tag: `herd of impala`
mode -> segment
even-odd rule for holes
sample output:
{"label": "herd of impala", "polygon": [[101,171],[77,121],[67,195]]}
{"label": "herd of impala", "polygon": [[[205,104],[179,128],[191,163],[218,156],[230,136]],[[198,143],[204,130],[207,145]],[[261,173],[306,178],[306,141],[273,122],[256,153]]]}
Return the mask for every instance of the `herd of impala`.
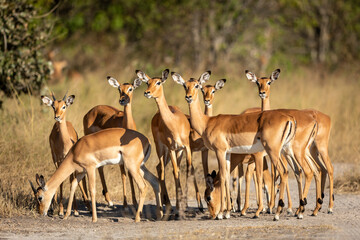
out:
{"label": "herd of impala", "polygon": [[[60,208],[59,215],[64,215],[62,183],[70,175],[71,190],[65,218],[69,217],[73,205],[74,215],[78,215],[74,194],[79,181],[83,197],[88,209],[92,211],[92,221],[97,222],[95,194],[96,169],[98,169],[105,198],[109,206],[113,205],[106,187],[103,166],[111,164],[119,164],[123,183],[123,204],[127,207],[126,186],[126,168],[128,173],[132,195],[132,202],[137,208],[135,222],[139,222],[147,189],[146,179],[155,193],[157,219],[167,219],[172,209],[165,182],[165,167],[171,159],[176,192],[176,213],[182,217],[187,205],[187,191],[190,181],[193,181],[199,210],[203,209],[192,162],[192,152],[201,151],[203,169],[206,185],[205,198],[211,217],[215,219],[230,218],[230,211],[236,207],[232,204],[230,192],[231,179],[239,177],[237,200],[237,208],[244,216],[249,205],[250,179],[254,176],[258,207],[255,218],[264,210],[262,193],[263,186],[268,193],[268,210],[270,214],[275,205],[276,179],[280,177],[278,206],[273,220],[278,220],[284,206],[284,193],[287,189],[288,213],[292,212],[288,181],[288,164],[293,171],[298,184],[299,204],[295,216],[302,219],[312,178],[315,175],[316,189],[316,206],[312,213],[316,216],[323,203],[326,176],[329,177],[330,192],[328,213],[332,213],[334,197],[333,192],[333,168],[328,153],[328,144],[332,120],[328,116],[316,110],[270,109],[270,84],[279,78],[280,69],[276,69],[269,77],[258,78],[251,72],[245,70],[246,78],[257,84],[261,101],[261,108],[251,108],[237,115],[222,114],[212,117],[214,94],[224,86],[226,79],[219,80],[213,85],[205,85],[211,74],[210,70],[205,72],[197,80],[193,78],[185,81],[179,73],[171,72],[173,80],[184,87],[186,100],[189,107],[189,115],[184,114],[177,106],[168,106],[164,94],[163,85],[168,78],[169,70],[165,69],[160,77],[150,77],[140,70],[136,70],[137,77],[132,84],[128,83],[121,84],[111,76],[107,78],[110,85],[118,89],[120,94],[119,104],[124,106],[124,111],[105,105],[94,106],[83,118],[84,136],[78,140],[78,135],[70,122],[66,121],[66,110],[74,101],[75,95],[65,96],[61,100],[57,100],[52,92],[51,97],[41,96],[43,103],[53,108],[56,120],[49,138],[51,151],[56,171],[46,183],[43,176],[36,175],[37,188],[30,182],[38,204],[39,214],[46,215],[52,202],[57,200],[56,191],[60,185]],[[151,152],[151,146],[147,137],[136,131],[136,125],[132,115],[132,99],[134,90],[138,88],[143,81],[148,85],[143,95],[148,98],[154,98],[159,110],[151,119],[151,128],[159,162],[156,168],[159,177],[154,176],[145,166]],[[208,150],[214,151],[218,160],[219,172],[208,173]],[[186,158],[186,185],[184,194],[181,189],[179,166],[184,153]],[[240,208],[241,180],[244,176],[243,164],[247,164],[245,201],[244,208]],[[199,99],[199,89],[202,92],[206,111],[202,112]],[[139,188],[139,203],[137,203],[133,180]],[[268,168],[266,157],[270,159],[272,169],[271,174]],[[305,176],[305,185],[301,186],[303,172]],[[88,175],[89,196],[85,180]]]}

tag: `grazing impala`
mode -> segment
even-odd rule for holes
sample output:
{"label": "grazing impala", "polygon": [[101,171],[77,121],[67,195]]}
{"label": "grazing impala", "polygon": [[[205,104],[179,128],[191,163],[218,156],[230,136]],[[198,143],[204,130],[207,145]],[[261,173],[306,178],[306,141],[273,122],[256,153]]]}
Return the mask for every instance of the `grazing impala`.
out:
{"label": "grazing impala", "polygon": [[89,180],[89,185],[92,204],[92,221],[97,222],[96,203],[95,197],[96,195],[96,176],[95,169],[110,164],[124,164],[138,186],[140,195],[138,208],[135,218],[135,222],[140,222],[140,214],[142,210],[147,186],[144,180],[146,179],[151,185],[155,193],[157,206],[157,215],[158,219],[162,217],[161,199],[159,189],[159,183],[156,177],[145,167],[145,163],[149,158],[151,150],[151,146],[147,138],[140,133],[132,130],[120,128],[115,128],[111,129],[106,129],[83,137],[72,147],[62,163],[49,180],[45,182],[44,177],[36,175],[36,181],[40,187],[37,190],[30,181],[30,183],[38,203],[39,213],[42,215],[46,215],[52,198],[58,186],[72,173],[77,172],[76,179],[73,180],[71,187],[70,197],[65,219],[70,215],[71,209],[71,204],[77,184],[87,173]]}
{"label": "grazing impala", "polygon": [[173,172],[176,188],[176,208],[181,218],[185,207],[181,200],[182,193],[179,176],[179,166],[184,150],[187,162],[185,201],[186,204],[187,199],[187,191],[189,184],[189,173],[194,180],[197,202],[201,212],[203,208],[201,201],[199,192],[194,174],[194,169],[192,164],[190,144],[189,143],[190,130],[191,130],[189,121],[185,114],[176,106],[168,106],[164,95],[163,86],[168,76],[169,72],[168,68],[162,72],[162,78],[157,77],[151,78],[143,72],[138,69],[136,72],[139,78],[143,81],[147,83],[148,87],[144,93],[145,97],[150,98],[154,98],[159,110],[152,119],[151,126],[153,136],[156,147],[157,154],[160,162],[157,167],[158,175],[160,181],[163,200],[166,205],[167,213],[171,210],[171,206],[168,195],[165,183],[165,167],[168,162],[170,157],[173,167]]}
{"label": "grazing impala", "polygon": [[[316,178],[321,178],[321,197],[317,191],[317,198],[316,196],[317,204],[315,210],[313,211],[313,215],[317,215],[323,201],[326,175],[329,174],[330,189],[329,206],[328,212],[332,214],[333,202],[334,198],[333,191],[333,168],[328,153],[328,144],[331,127],[331,121],[330,117],[316,110],[308,109],[292,114],[297,120],[300,116],[311,115],[318,125],[318,129],[315,138],[315,144],[310,144],[310,152],[309,157],[315,159],[316,163],[307,159],[309,166],[304,165],[305,169],[304,170],[306,178],[304,189],[305,205],[307,201],[306,197],[309,190],[311,180],[314,172]],[[270,84],[277,79],[280,73],[280,69],[276,69],[269,78],[258,78],[252,73],[247,70],[245,72],[248,79],[257,84],[259,91],[259,95],[261,98],[262,106],[262,110],[270,110]],[[302,126],[303,122],[298,121],[298,126]],[[300,207],[295,214],[299,215]],[[321,173],[318,172],[320,168]]]}
{"label": "grazing impala", "polygon": [[[46,96],[41,96],[42,102],[46,105],[53,108],[55,117],[54,118],[56,121],[49,137],[49,141],[51,150],[52,157],[56,168],[59,168],[69,150],[78,139],[78,136],[70,121],[66,121],[66,111],[69,106],[73,104],[75,96],[73,95],[66,97],[66,93],[62,100],[57,100],[52,92],[52,99]],[[60,200],[59,206],[60,208],[59,213],[60,217],[64,215],[63,198],[63,185],[61,182],[60,187]],[[74,215],[79,215],[77,210],[76,199],[74,202]],[[85,202],[87,203],[87,198],[81,184],[80,186],[81,190],[82,190]],[[75,178],[72,174],[70,177],[70,182]],[[55,201],[58,199],[55,197]]]}
{"label": "grazing impala", "polygon": [[[89,111],[83,118],[84,134],[87,135],[104,129],[109,128],[121,127],[129,129],[136,130],[136,125],[132,115],[132,109],[131,104],[134,90],[140,86],[142,82],[139,78],[134,80],[133,84],[128,83],[120,84],[116,79],[111,77],[107,77],[109,84],[114,87],[118,89],[120,94],[120,98],[119,102],[121,106],[124,106],[124,111],[121,111],[116,108],[110,106],[104,105],[100,105],[96,106]],[[114,206],[110,198],[105,180],[104,174],[103,167],[98,168],[98,169],[103,188],[103,193],[107,202],[108,202],[109,206]],[[123,164],[120,164],[120,169],[122,178],[123,186],[123,204],[126,208],[127,205],[126,186],[126,172]],[[129,177],[132,195],[132,200],[134,205],[137,205],[132,177],[130,174]]]}
{"label": "grazing impala", "polygon": [[[280,153],[286,150],[291,156],[291,142],[295,134],[296,123],[292,117],[277,110],[258,113],[254,113],[238,115],[220,115],[212,117],[208,117],[202,113],[198,97],[198,91],[203,83],[209,79],[210,73],[205,71],[198,80],[192,79],[185,82],[183,78],[177,73],[171,73],[174,81],[184,86],[186,93],[185,99],[188,103],[190,112],[190,120],[193,127],[202,137],[206,146],[210,149],[215,151],[218,161],[220,173],[220,184],[221,188],[220,195],[220,209],[215,212],[211,208],[209,209],[213,218],[217,216],[218,219],[222,219],[226,201],[226,212],[225,217],[229,219],[231,206],[229,189],[230,167],[231,160],[230,153],[234,153],[249,154],[256,153],[265,149],[274,165],[275,165],[281,177],[280,197],[278,209],[278,213],[281,213],[285,184],[287,177],[287,173],[279,161]],[[262,169],[263,161],[256,162],[256,167],[258,185],[262,184]],[[259,201],[259,208],[263,209],[262,196],[262,192],[258,187]]]}

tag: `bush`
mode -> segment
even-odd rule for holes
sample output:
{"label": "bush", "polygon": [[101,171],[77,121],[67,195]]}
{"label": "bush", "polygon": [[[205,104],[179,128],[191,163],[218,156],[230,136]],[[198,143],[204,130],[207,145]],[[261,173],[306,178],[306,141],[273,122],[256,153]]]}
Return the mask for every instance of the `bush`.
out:
{"label": "bush", "polygon": [[27,93],[35,93],[40,90],[45,81],[49,79],[51,70],[51,64],[45,58],[41,51],[48,41],[51,33],[51,23],[42,18],[37,17],[37,10],[25,0],[2,0],[0,4],[0,30],[1,28],[0,48],[3,52],[0,55],[1,74],[0,79],[0,89],[4,92],[6,96],[10,96],[14,93],[19,94],[22,92]]}

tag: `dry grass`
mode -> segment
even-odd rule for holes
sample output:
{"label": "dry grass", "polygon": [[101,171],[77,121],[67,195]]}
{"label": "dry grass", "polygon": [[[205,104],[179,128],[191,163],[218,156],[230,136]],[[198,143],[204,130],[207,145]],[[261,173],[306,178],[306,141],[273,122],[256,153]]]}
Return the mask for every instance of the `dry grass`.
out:
{"label": "dry grass", "polygon": [[[6,99],[0,112],[0,170],[1,174],[0,185],[0,217],[31,213],[33,208],[32,194],[28,179],[34,181],[36,173],[44,174],[46,180],[51,176],[55,169],[51,158],[48,137],[54,123],[52,110],[40,104],[40,98],[23,95],[18,100]],[[333,162],[360,163],[360,109],[356,106],[360,101],[360,82],[356,77],[359,73],[344,70],[328,74],[321,74],[314,70],[304,68],[288,74],[283,68],[280,77],[272,86],[271,103],[271,108],[314,108],[330,115],[332,119],[332,130],[330,142],[330,155]],[[115,76],[121,83],[132,81],[135,77],[133,66],[121,71],[100,72],[89,74],[84,77],[85,81],[78,83],[66,83],[50,87],[60,99],[68,88],[70,93],[76,96],[74,104],[68,109],[67,120],[72,122],[80,137],[83,135],[82,116],[92,107],[99,104],[106,104],[118,107],[118,92],[107,84],[106,75]],[[233,66],[228,69],[213,71],[211,83],[223,77],[228,80],[224,88],[216,94],[214,114],[225,113],[231,113],[236,114],[249,107],[260,106],[260,102],[255,85],[245,79],[244,70]],[[139,130],[151,139],[150,121],[157,109],[154,100],[143,98],[144,85],[135,91],[133,107],[133,113]],[[179,106],[184,112],[188,112],[188,108],[184,98],[184,90],[169,78],[165,85],[165,94],[169,104]],[[105,170],[109,188],[111,195],[114,200],[122,201],[122,192],[120,175],[118,166],[107,166]],[[197,179],[200,184],[200,191],[204,190],[200,154],[194,154],[194,164],[197,170]],[[172,167],[168,166],[166,171],[167,183],[171,198],[175,198],[174,187],[172,173]],[[155,167],[158,161],[154,150],[147,165],[151,171],[155,173]],[[174,69],[186,78],[199,76],[202,72],[186,73],[182,68]],[[98,201],[104,201],[101,195],[101,185],[99,180],[97,184]],[[160,75],[160,71],[145,71],[151,76]],[[189,188],[190,199],[194,197],[193,187]],[[150,190],[146,198],[153,198],[153,194]],[[212,158],[212,166],[216,167],[216,160]],[[69,183],[64,186],[68,192]],[[184,178],[184,168],[182,168],[182,178]],[[263,75],[254,71],[259,77]]]}

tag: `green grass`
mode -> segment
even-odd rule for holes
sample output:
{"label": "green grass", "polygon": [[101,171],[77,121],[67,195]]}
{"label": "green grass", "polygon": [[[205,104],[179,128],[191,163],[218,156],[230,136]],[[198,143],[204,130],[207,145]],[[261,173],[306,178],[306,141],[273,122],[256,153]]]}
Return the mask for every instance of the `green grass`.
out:
{"label": "green grass", "polygon": [[[54,122],[52,109],[40,104],[40,98],[27,95],[21,95],[18,100],[12,99],[5,99],[0,115],[0,217],[25,214],[32,214],[34,210],[33,196],[28,180],[35,181],[35,173],[43,174],[47,180],[55,170],[51,157],[48,138]],[[283,69],[279,79],[271,85],[271,108],[311,108],[319,110],[331,116],[332,122],[332,128],[329,149],[332,162],[360,163],[360,109],[357,105],[360,101],[360,82],[356,77],[358,73],[347,70],[341,70],[330,73],[319,72],[315,69],[306,69],[302,68],[290,73]],[[110,71],[101,70],[97,72],[84,75],[84,81],[75,83],[70,81],[50,87],[55,94],[57,98],[62,98],[67,89],[76,96],[74,103],[67,111],[67,120],[72,122],[80,137],[83,136],[82,118],[91,107],[100,104],[105,104],[120,108],[118,101],[119,95],[117,90],[108,85],[106,78],[107,74],[113,76],[121,83],[130,82],[136,77],[131,66],[124,70]],[[257,93],[257,86],[246,79],[243,68],[230,66],[219,72],[214,70],[210,81],[213,85],[219,78],[226,78],[227,82],[223,89],[215,94],[214,114],[225,113],[237,114],[249,107],[260,106],[260,100]],[[147,99],[142,95],[147,85],[143,84],[134,92],[133,107],[133,114],[139,131],[146,135],[152,140],[150,125],[151,118],[158,111],[154,99]],[[169,105],[177,105],[187,114],[188,107],[184,99],[184,91],[182,87],[173,82],[170,76],[164,86],[167,101]],[[110,193],[113,200],[122,201],[122,192],[120,172],[118,166],[106,166],[105,171]],[[205,188],[203,178],[200,156],[197,152],[193,160],[196,170],[196,176],[202,195]],[[175,198],[174,184],[171,163],[166,168],[166,179],[171,198]],[[155,168],[158,162],[154,148],[150,159],[146,164],[152,172],[156,173]],[[203,72],[197,72],[190,75],[183,69],[169,69],[179,72],[185,79],[192,77],[198,77]],[[99,178],[97,184],[97,201],[105,201],[101,195],[101,186]],[[183,160],[181,171],[182,185],[184,189],[185,163]],[[162,71],[146,72],[149,76],[160,76]],[[194,198],[195,194],[192,186],[189,188],[189,198]],[[153,193],[149,190],[146,199],[154,199]],[[217,165],[212,154],[211,165],[214,169]],[[68,193],[70,184],[66,183],[65,188]],[[264,76],[254,70],[258,77]],[[266,75],[270,75],[271,69]]]}

